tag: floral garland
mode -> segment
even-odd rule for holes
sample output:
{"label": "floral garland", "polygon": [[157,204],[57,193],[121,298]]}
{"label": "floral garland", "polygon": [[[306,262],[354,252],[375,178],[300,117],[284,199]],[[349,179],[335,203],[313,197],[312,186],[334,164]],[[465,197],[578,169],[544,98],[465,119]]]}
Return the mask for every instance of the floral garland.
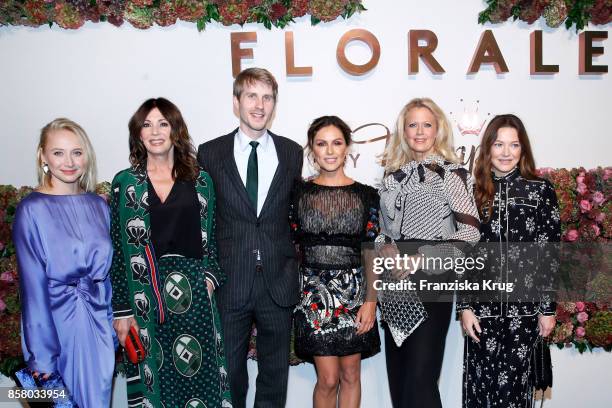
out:
{"label": "floral garland", "polygon": [[[563,241],[578,244],[590,245],[591,251],[574,262],[561,262],[573,266],[567,273],[582,282],[588,282],[586,286],[587,292],[582,302],[559,302],[557,308],[557,325],[550,339],[560,348],[574,346],[580,353],[599,347],[612,352],[612,311],[610,307],[610,297],[612,293],[612,279],[609,265],[604,269],[591,266],[603,255],[592,251],[593,243],[609,244],[612,237],[612,166],[588,171],[582,168],[569,170],[540,169],[539,174],[553,183],[559,202]],[[20,338],[20,312],[17,267],[14,248],[11,238],[11,227],[18,202],[33,190],[28,187],[0,186],[0,333],[0,373],[9,376],[18,366],[23,365]],[[253,328],[248,357],[256,359],[256,329]],[[108,198],[110,187],[108,182],[98,184],[96,192]],[[293,366],[301,362],[293,353],[293,341],[290,361]],[[604,259],[604,264],[610,260]]]}
{"label": "floral garland", "polygon": [[322,21],[332,21],[341,16],[346,19],[355,13],[365,10],[361,0],[181,0],[0,0],[0,25],[16,25],[35,26],[56,24],[65,29],[77,29],[87,21],[98,22],[106,21],[116,26],[121,26],[125,20],[138,29],[146,29],[154,25],[165,26],[173,25],[179,20],[196,23],[199,31],[203,30],[208,23],[216,21],[228,26],[233,24],[260,23],[269,30],[273,26],[282,28],[293,22],[295,18],[310,14],[312,26]]}
{"label": "floral garland", "polygon": [[604,25],[612,22],[612,0],[486,0],[488,7],[479,13],[478,21],[481,25],[487,22],[498,23],[511,19],[524,21],[531,24],[543,16],[548,26],[555,28],[564,23],[568,30],[575,24],[577,31],[584,29],[590,23],[597,25]]}

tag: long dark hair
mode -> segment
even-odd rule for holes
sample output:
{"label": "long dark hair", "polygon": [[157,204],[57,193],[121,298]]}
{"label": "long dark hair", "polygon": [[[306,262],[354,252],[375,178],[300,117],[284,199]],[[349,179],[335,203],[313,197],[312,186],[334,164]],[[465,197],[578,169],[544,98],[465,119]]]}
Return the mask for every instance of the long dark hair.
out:
{"label": "long dark hair", "polygon": [[496,115],[489,123],[486,128],[481,142],[479,152],[474,169],[474,176],[476,181],[475,196],[476,202],[480,216],[485,222],[489,220],[495,191],[491,174],[492,170],[491,159],[491,148],[496,140],[497,136],[498,130],[506,127],[516,129],[521,149],[521,157],[518,164],[518,168],[521,176],[527,179],[537,179],[535,163],[528,136],[523,123],[517,116],[510,114]]}
{"label": "long dark hair", "polygon": [[147,152],[145,147],[141,139],[141,133],[146,117],[153,109],[157,108],[166,120],[170,123],[171,129],[171,141],[174,147],[174,162],[172,175],[175,180],[191,181],[196,179],[199,172],[197,163],[195,150],[190,137],[187,126],[179,110],[173,103],[162,97],[147,99],[138,109],[131,118],[128,125],[129,133],[130,162],[133,166],[142,170],[146,170]]}

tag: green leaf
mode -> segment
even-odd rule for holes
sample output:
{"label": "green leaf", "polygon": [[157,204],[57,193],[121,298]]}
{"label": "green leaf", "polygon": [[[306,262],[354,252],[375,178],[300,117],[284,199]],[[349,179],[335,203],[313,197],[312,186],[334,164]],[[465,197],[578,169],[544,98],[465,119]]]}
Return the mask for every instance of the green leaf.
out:
{"label": "green leaf", "polygon": [[480,24],[484,24],[490,21],[490,14],[488,10],[483,10],[485,11],[480,12],[478,16],[478,23]]}
{"label": "green leaf", "polygon": [[206,20],[207,19],[203,17],[203,18],[198,19],[196,23],[197,25],[197,30],[200,32],[204,30],[205,28]]}
{"label": "green leaf", "polygon": [[4,357],[0,362],[0,373],[7,377],[8,377],[21,367],[25,365],[21,357]]}
{"label": "green leaf", "polygon": [[574,342],[575,346],[581,355],[586,350],[586,346],[585,343],[581,342],[577,343],[578,342]]}
{"label": "green leaf", "polygon": [[311,15],[311,25],[314,26],[320,23],[321,21],[320,19],[316,18],[317,17]]}
{"label": "green leaf", "polygon": [[220,16],[218,8],[219,7],[215,4],[207,4],[206,8],[207,12],[207,20],[208,22],[213,21],[220,21]]}
{"label": "green leaf", "polygon": [[514,20],[518,19],[521,11],[521,7],[518,5],[514,5],[511,10],[511,14],[514,18]]}

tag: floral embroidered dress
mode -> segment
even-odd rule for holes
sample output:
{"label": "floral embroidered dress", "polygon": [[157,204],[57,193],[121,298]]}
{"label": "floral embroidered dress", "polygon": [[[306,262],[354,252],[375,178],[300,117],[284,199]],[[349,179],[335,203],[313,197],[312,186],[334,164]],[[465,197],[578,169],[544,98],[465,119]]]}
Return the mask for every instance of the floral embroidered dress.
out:
{"label": "floral embroidered dress", "polygon": [[356,335],[355,317],[366,298],[366,279],[361,260],[361,244],[365,241],[373,241],[378,233],[379,198],[374,188],[356,182],[346,186],[323,186],[310,182],[298,181],[294,187],[290,210],[290,220],[294,241],[298,245],[301,258],[301,300],[296,307],[294,319],[296,355],[309,360],[314,356],[343,356],[360,353],[363,359],[380,352],[380,342],[377,323],[365,334]]}
{"label": "floral embroidered dress", "polygon": [[517,168],[502,177],[492,176],[496,192],[490,218],[481,225],[481,251],[485,250],[487,259],[487,278],[501,278],[514,284],[513,292],[501,292],[497,297],[474,300],[469,300],[469,296],[462,297],[458,303],[457,310],[471,309],[479,318],[482,331],[479,343],[466,336],[464,351],[464,374],[463,407],[521,407],[530,406],[532,395],[532,385],[529,380],[530,360],[538,335],[538,314],[554,315],[556,307],[553,296],[545,288],[551,288],[557,266],[554,242],[560,241],[560,218],[556,195],[553,187],[548,181],[541,179],[528,180],[523,178]]}
{"label": "floral embroidered dress", "polygon": [[137,366],[126,361],[128,406],[148,408],[202,407],[215,408],[232,406],[224,354],[221,328],[214,295],[208,296],[207,280],[217,287],[224,282],[225,276],[218,267],[214,234],[214,215],[215,201],[212,180],[203,170],[195,182],[176,181],[166,201],[160,202],[144,171],[132,168],[119,173],[112,182],[112,215],[111,230],[114,252],[112,271],[114,318],[125,318],[133,315],[139,326],[139,334],[147,351],[147,358]]}

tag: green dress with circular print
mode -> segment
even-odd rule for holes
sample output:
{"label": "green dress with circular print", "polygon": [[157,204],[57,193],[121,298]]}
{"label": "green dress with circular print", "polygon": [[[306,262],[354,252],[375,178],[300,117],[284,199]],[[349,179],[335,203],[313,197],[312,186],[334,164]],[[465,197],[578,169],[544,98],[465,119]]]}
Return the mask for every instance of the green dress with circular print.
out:
{"label": "green dress with circular print", "polygon": [[[214,192],[212,181],[206,172],[201,171],[196,181],[191,183],[192,211],[187,218],[194,216],[194,222],[186,222],[184,218],[176,217],[176,209],[167,209],[172,219],[167,223],[154,224],[155,228],[162,224],[168,242],[174,243],[179,249],[158,244],[151,229],[151,202],[156,199],[145,172],[133,168],[119,172],[112,184],[112,215],[111,230],[115,253],[112,266],[113,304],[115,318],[134,316],[139,326],[139,333],[148,357],[137,366],[126,361],[128,407],[201,408],[232,407],[224,353],[221,327],[214,296],[208,296],[207,281],[217,288],[226,278],[218,267],[214,235]],[[177,181],[164,205],[174,195],[184,194],[179,200],[185,201],[185,184],[176,192]],[[161,249],[156,255],[155,249]]]}

